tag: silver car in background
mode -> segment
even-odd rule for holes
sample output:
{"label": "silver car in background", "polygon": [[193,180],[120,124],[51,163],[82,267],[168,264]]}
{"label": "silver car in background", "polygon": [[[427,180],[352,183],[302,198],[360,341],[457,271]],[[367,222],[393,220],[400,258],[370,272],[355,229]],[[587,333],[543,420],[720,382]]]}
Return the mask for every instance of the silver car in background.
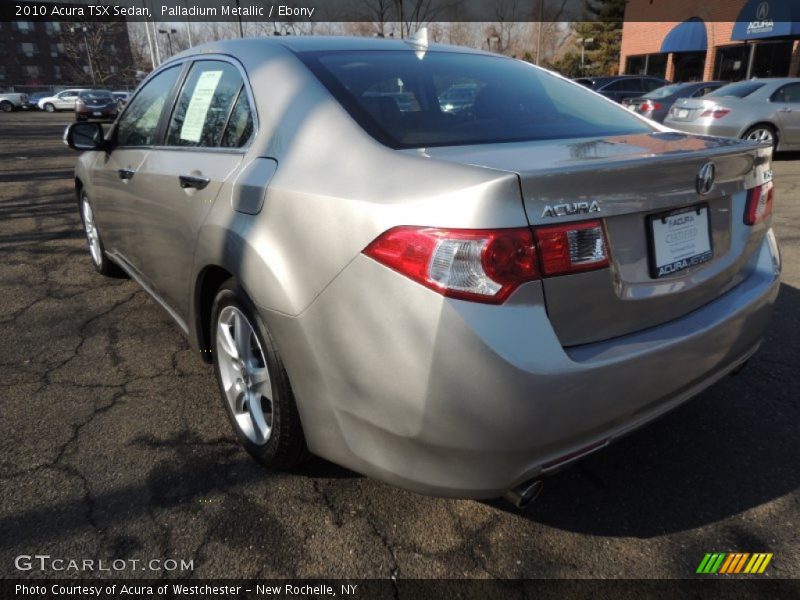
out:
{"label": "silver car in background", "polygon": [[771,144],[779,151],[800,150],[800,78],[778,78],[774,79],[755,79],[728,84],[700,98],[683,99],[675,102],[664,121],[666,126],[690,133],[746,139]]}
{"label": "silver car in background", "polygon": [[[218,42],[194,48],[171,59],[145,80],[108,133],[97,123],[75,123],[64,132],[67,144],[83,151],[75,171],[76,193],[93,263],[100,273],[124,272],[150,293],[215,369],[225,409],[243,447],[271,468],[297,464],[309,451],[346,467],[422,493],[474,498],[505,496],[520,506],[536,495],[542,477],[667,412],[742,365],[758,349],[779,287],[780,258],[772,230],[771,148],[766,145],[670,132],[573,82],[522,61],[461,48],[361,38],[286,37]],[[442,106],[441,98],[468,84],[474,92],[457,112]]]}

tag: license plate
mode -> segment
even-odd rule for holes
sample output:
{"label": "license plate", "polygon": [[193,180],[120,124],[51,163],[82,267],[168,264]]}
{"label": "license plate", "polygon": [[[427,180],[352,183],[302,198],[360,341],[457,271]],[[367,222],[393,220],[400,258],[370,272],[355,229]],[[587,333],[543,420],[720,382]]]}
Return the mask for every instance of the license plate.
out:
{"label": "license plate", "polygon": [[100,111],[94,111],[93,114],[95,116],[101,116],[102,114],[102,112]]}
{"label": "license plate", "polygon": [[650,270],[652,278],[660,278],[706,262],[713,258],[708,205],[702,204],[648,217],[650,240]]}
{"label": "license plate", "polygon": [[689,110],[687,109],[678,109],[677,113],[677,117],[680,118],[687,118],[689,114]]}

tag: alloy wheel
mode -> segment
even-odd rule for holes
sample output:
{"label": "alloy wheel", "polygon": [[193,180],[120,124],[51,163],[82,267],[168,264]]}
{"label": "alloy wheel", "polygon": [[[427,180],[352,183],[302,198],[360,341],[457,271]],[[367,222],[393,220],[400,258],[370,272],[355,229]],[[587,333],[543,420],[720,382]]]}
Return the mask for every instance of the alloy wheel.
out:
{"label": "alloy wheel", "polygon": [[771,130],[764,128],[757,128],[749,132],[745,139],[760,142],[766,142],[772,144],[774,143],[774,136]]}
{"label": "alloy wheel", "polygon": [[260,341],[251,323],[240,309],[234,306],[226,306],[220,313],[217,321],[216,338],[216,355],[223,391],[238,429],[248,440],[258,445],[265,445],[272,434],[273,415],[272,382]]}
{"label": "alloy wheel", "polygon": [[84,227],[86,236],[89,246],[91,257],[96,266],[100,266],[102,262],[102,249],[99,236],[93,217],[93,211],[86,197],[83,197],[81,205]]}

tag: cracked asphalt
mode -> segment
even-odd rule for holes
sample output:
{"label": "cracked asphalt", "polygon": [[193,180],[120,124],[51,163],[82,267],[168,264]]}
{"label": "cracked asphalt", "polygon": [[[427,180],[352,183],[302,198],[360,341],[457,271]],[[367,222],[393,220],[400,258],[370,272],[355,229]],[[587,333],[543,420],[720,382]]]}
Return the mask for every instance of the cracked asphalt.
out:
{"label": "cracked asphalt", "polygon": [[0,577],[74,577],[81,574],[15,570],[14,558],[22,553],[95,560],[173,558],[195,561],[193,572],[121,572],[131,577],[263,577],[488,578],[691,577],[706,551],[772,552],[776,555],[764,576],[800,578],[800,434],[800,155],[783,156],[773,164],[777,188],[775,225],[784,256],[783,283],[774,318],[761,350],[739,376],[728,378],[664,418],[548,480],[536,505],[521,513],[502,503],[434,499],[399,490],[317,459],[289,473],[268,472],[251,460],[234,442],[211,371],[191,350],[168,316],[130,280],[102,278],[91,268],[70,180],[76,155],[59,140],[71,114],[0,113],[0,446]]}

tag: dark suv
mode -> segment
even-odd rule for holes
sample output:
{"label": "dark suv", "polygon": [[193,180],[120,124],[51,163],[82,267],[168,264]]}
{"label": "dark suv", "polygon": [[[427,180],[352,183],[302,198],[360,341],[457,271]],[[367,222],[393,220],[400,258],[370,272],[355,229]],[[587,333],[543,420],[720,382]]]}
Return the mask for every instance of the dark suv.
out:
{"label": "dark suv", "polygon": [[118,102],[111,92],[106,90],[84,90],[79,93],[75,105],[75,113],[77,121],[92,119],[99,119],[112,120],[116,118],[119,108]]}
{"label": "dark suv", "polygon": [[621,102],[624,98],[634,98],[668,84],[667,80],[651,76],[626,75],[618,76],[586,77],[573,80],[617,102]]}

